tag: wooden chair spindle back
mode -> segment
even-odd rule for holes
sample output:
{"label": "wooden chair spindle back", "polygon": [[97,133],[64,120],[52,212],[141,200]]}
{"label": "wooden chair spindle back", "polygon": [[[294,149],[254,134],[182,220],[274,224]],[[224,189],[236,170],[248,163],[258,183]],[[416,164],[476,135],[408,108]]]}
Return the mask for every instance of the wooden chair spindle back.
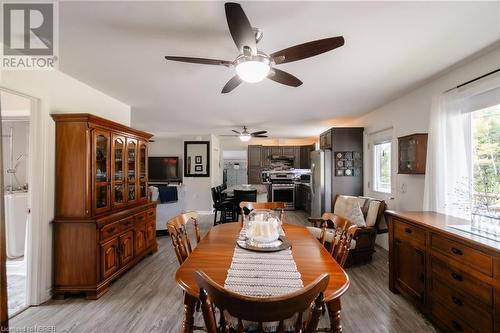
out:
{"label": "wooden chair spindle back", "polygon": [[[238,318],[237,333],[244,333],[243,320],[258,323],[257,332],[264,332],[262,323],[271,322],[279,322],[277,332],[285,332],[284,321],[298,314],[297,319],[294,324],[295,332],[302,332],[311,333],[315,332],[324,306],[323,292],[327,287],[329,280],[328,274],[323,274],[305,288],[286,295],[263,298],[244,296],[225,289],[214,281],[203,272],[195,271],[194,277],[197,284],[200,288],[200,301],[206,328],[208,333],[219,333],[217,321],[214,312],[214,307],[218,308],[221,314],[219,326],[222,332],[228,332],[228,325],[224,315],[225,310],[232,316]],[[308,320],[303,327],[302,313],[311,308],[313,304]]]}
{"label": "wooden chair spindle back", "polygon": [[193,249],[187,230],[187,226],[190,221],[194,222],[193,223],[195,233],[196,243],[200,242],[200,230],[198,222],[198,214],[195,212],[186,212],[188,213],[181,214],[169,220],[167,224],[167,228],[171,236],[172,242],[179,264],[182,264],[191,253]]}

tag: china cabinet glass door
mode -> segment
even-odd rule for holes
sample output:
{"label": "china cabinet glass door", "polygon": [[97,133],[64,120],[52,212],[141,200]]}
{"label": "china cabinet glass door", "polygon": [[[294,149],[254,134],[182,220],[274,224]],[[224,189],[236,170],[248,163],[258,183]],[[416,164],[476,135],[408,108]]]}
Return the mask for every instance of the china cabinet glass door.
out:
{"label": "china cabinet glass door", "polygon": [[110,207],[110,182],[109,175],[110,137],[110,133],[105,131],[95,130],[93,133],[93,145],[94,149],[93,160],[93,185],[94,193],[93,204],[95,213],[106,212]]}
{"label": "china cabinet glass door", "polygon": [[126,156],[127,162],[127,202],[132,203],[138,202],[137,201],[137,162],[136,158],[137,154],[137,140],[133,139],[127,138]]}
{"label": "china cabinet glass door", "polygon": [[123,136],[113,135],[112,138],[112,149],[111,153],[112,159],[111,190],[112,203],[113,207],[120,207],[126,204],[125,187],[125,171],[124,173],[125,165],[124,157],[125,151],[125,139]]}
{"label": "china cabinet glass door", "polygon": [[148,167],[147,164],[147,144],[143,141],[139,141],[139,183],[138,190],[139,200],[146,200],[147,198]]}

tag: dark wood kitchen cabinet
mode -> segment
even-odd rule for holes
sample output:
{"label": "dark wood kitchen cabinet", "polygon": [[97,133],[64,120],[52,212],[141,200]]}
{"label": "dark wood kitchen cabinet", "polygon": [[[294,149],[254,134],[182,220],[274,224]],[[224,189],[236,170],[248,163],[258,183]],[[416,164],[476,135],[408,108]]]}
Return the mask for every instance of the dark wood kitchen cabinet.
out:
{"label": "dark wood kitchen cabinet", "polygon": [[320,134],[320,149],[323,150],[332,149],[332,130],[330,129]]}
{"label": "dark wood kitchen cabinet", "polygon": [[262,165],[261,161],[262,155],[262,146],[260,145],[249,145],[248,148],[248,166],[249,168],[254,167],[259,167],[259,169]]}
{"label": "dark wood kitchen cabinet", "polygon": [[303,169],[310,169],[311,167],[311,157],[310,155],[313,150],[314,152],[314,145],[307,145],[305,146],[301,146],[300,149],[300,155],[299,153],[300,159],[300,168]]}
{"label": "dark wood kitchen cabinet", "polygon": [[268,168],[270,167],[271,151],[271,147],[267,146],[262,146],[261,155],[261,166],[264,168]]}
{"label": "dark wood kitchen cabinet", "polygon": [[148,141],[152,135],[90,114],[56,114],[52,116],[56,123],[56,151],[55,218],[53,222],[54,252],[54,281],[53,292],[54,298],[64,298],[66,294],[85,294],[88,299],[96,299],[108,290],[109,284],[135,265],[147,255],[157,251],[156,235],[156,204],[148,201],[147,196],[148,175],[147,170],[147,157]]}
{"label": "dark wood kitchen cabinet", "polygon": [[414,134],[398,138],[398,174],[425,174],[426,164],[427,142],[428,134]]}
{"label": "dark wood kitchen cabinet", "polygon": [[[284,156],[294,158],[293,168],[310,169],[310,152],[314,150],[314,145],[296,146],[272,146],[250,145],[248,147],[248,172],[249,182],[257,180],[256,175],[259,174],[258,177],[260,183],[260,173],[263,169],[267,169],[271,167],[271,160],[273,157],[282,157]],[[262,170],[257,171],[258,167]]]}
{"label": "dark wood kitchen cabinet", "polygon": [[470,221],[433,212],[404,212],[386,211],[389,230],[389,289],[395,293],[400,293],[409,299],[444,332],[466,332],[487,333],[500,332],[500,243],[454,229],[450,225],[468,225]]}
{"label": "dark wood kitchen cabinet", "polygon": [[295,190],[296,190],[296,194],[295,201],[296,209],[304,210],[306,213],[310,214],[311,212],[311,193],[310,186],[309,186],[305,184],[297,184]]}
{"label": "dark wood kitchen cabinet", "polygon": [[295,158],[295,146],[284,146],[282,147],[281,148],[281,154],[286,157],[290,157]]}

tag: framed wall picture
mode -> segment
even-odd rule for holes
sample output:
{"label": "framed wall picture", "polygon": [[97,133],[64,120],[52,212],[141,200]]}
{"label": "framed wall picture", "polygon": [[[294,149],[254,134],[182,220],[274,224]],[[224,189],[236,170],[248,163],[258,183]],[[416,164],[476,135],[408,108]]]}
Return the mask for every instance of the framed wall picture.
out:
{"label": "framed wall picture", "polygon": [[210,177],[210,164],[208,163],[210,160],[210,141],[184,141],[184,177]]}
{"label": "framed wall picture", "polygon": [[358,151],[359,152],[355,152],[350,151],[346,152],[334,152],[335,160],[335,176],[339,177],[348,176],[354,176],[358,177],[362,175],[362,153]]}

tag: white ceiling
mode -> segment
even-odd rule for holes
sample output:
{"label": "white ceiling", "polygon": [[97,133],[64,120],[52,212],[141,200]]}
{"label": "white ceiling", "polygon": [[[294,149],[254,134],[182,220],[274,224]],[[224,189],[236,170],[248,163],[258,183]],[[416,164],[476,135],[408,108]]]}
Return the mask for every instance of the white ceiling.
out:
{"label": "white ceiling", "polygon": [[221,88],[234,75],[230,68],[171,62],[164,61],[164,55],[194,56],[233,60],[238,54],[228,31],[222,2],[60,2],[60,70],[132,106],[132,125],[160,136],[175,136],[183,134],[230,134],[230,129],[246,124],[253,130],[267,129],[271,137],[311,137],[332,125],[332,119],[355,116],[370,111],[461,60],[500,40],[500,2],[475,2],[242,2],[243,7],[253,26],[261,28],[265,34],[258,48],[268,53],[311,40],[341,35],[347,40],[344,47],[316,57],[278,66],[303,80],[304,84],[297,88],[283,86],[269,80],[256,84],[244,84],[227,95],[220,95]]}

